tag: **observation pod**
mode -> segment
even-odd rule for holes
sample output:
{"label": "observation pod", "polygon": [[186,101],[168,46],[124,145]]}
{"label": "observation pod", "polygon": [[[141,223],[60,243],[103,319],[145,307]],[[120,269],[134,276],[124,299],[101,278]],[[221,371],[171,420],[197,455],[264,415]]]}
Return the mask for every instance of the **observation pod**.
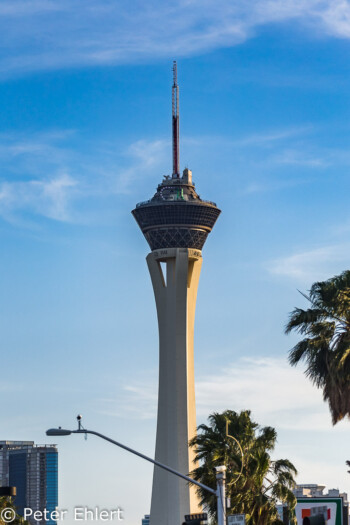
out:
{"label": "observation pod", "polygon": [[195,190],[195,186],[192,182],[192,172],[188,169],[184,169],[182,178],[172,178],[165,176],[163,182],[158,185],[157,192],[151,200],[139,203],[132,212],[152,251],[170,248],[189,248],[201,250],[220,213],[215,203],[201,200]]}

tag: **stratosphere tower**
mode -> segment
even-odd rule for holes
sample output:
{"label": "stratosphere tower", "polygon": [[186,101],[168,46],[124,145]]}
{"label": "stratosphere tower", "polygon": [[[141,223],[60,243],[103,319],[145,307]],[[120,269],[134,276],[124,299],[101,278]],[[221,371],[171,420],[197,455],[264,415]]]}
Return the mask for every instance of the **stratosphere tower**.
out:
{"label": "stratosphere tower", "polygon": [[[192,172],[186,168],[180,176],[179,145],[179,87],[177,81],[177,64],[173,63],[172,110],[172,142],[173,174],[164,176],[155,194],[149,201],[138,203],[132,212],[151,249],[147,261],[155,296],[159,333],[159,382],[157,427],[155,459],[186,475],[195,467],[193,450],[187,444],[196,435],[196,419],[194,373],[194,325],[197,291],[202,262],[202,248],[220,213],[215,203],[202,200],[197,193],[192,178]],[[150,525],[180,525],[184,520],[184,515],[201,512],[195,487],[191,487],[183,480],[155,466],[153,478]]]}

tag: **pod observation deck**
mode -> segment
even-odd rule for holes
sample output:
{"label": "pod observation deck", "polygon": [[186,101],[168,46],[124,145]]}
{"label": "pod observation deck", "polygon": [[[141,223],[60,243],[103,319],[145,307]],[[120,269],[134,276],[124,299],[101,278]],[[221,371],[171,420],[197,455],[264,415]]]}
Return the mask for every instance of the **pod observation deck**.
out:
{"label": "pod observation deck", "polygon": [[195,190],[195,186],[192,180],[192,172],[186,168],[181,177],[164,176],[163,181],[158,185],[156,193],[150,200],[138,203],[132,213],[147,241],[152,251],[167,248],[189,248],[201,250],[218,217],[221,212],[214,202],[202,200]]}

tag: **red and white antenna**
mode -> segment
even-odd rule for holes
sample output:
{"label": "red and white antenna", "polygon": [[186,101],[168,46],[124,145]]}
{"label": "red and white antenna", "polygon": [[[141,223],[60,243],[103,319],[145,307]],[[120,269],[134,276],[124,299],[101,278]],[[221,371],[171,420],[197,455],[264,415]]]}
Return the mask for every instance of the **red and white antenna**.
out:
{"label": "red and white antenna", "polygon": [[173,171],[172,178],[180,178],[180,170],[179,147],[179,87],[177,81],[177,64],[175,60],[173,63],[173,75],[172,98],[172,136],[173,158]]}

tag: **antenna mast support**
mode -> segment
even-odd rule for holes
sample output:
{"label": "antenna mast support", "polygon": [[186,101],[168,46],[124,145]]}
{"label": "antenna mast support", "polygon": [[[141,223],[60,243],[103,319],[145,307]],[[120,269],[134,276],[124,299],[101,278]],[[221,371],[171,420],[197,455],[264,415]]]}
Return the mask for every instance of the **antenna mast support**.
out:
{"label": "antenna mast support", "polygon": [[173,171],[172,178],[180,178],[180,170],[179,147],[179,87],[177,81],[177,64],[175,60],[173,63],[173,75],[172,98],[172,136],[173,158]]}

